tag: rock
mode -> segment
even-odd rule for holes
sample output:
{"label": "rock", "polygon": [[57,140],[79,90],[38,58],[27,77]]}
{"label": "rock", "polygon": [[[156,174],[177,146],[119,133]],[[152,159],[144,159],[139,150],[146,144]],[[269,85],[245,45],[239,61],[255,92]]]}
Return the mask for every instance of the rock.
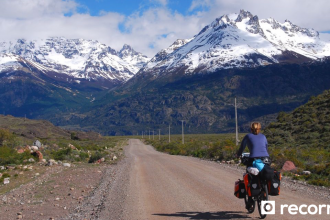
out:
{"label": "rock", "polygon": [[6,168],[9,170],[14,170],[15,168],[15,166],[7,166]]}
{"label": "rock", "polygon": [[296,170],[296,167],[292,161],[286,161],[283,166],[282,169],[282,171],[291,171]]}
{"label": "rock", "polygon": [[9,184],[10,182],[10,178],[8,177],[9,178],[4,178],[4,182],[2,183],[6,184]]}
{"label": "rock", "polygon": [[5,170],[5,167],[4,166],[0,166],[0,170]]}
{"label": "rock", "polygon": [[71,167],[71,164],[69,163],[63,163],[62,165],[65,167]]}
{"label": "rock", "polygon": [[105,158],[101,158],[100,161],[103,162],[105,161]]}
{"label": "rock", "polygon": [[25,152],[25,150],[23,149],[18,149],[17,152],[19,154],[21,154]]}
{"label": "rock", "polygon": [[38,157],[40,163],[43,159],[43,156],[41,152],[37,150],[36,152],[35,150],[35,153]]}
{"label": "rock", "polygon": [[31,146],[30,150],[31,149],[33,151],[38,151],[40,149],[36,146]]}
{"label": "rock", "polygon": [[236,161],[232,160],[231,159],[230,164],[235,164],[235,162]]}
{"label": "rock", "polygon": [[70,144],[68,145],[71,149],[76,150],[78,149],[74,146],[75,145]]}
{"label": "rock", "polygon": [[36,161],[32,158],[28,159],[28,162],[34,162]]}
{"label": "rock", "polygon": [[35,176],[39,176],[40,174],[39,173],[35,173]]}
{"label": "rock", "polygon": [[305,175],[311,175],[311,171],[303,171],[302,174]]}
{"label": "rock", "polygon": [[37,140],[32,144],[35,146],[39,148],[42,146],[41,142],[38,140]]}
{"label": "rock", "polygon": [[5,196],[7,195],[3,196],[2,200],[5,204],[7,201],[7,196]]}
{"label": "rock", "polygon": [[42,163],[46,163],[47,162],[46,159],[42,159],[41,161]]}
{"label": "rock", "polygon": [[117,155],[113,156],[113,160],[117,160],[117,156],[115,156]]}
{"label": "rock", "polygon": [[18,219],[22,219],[24,217],[22,215],[18,215],[17,218]]}

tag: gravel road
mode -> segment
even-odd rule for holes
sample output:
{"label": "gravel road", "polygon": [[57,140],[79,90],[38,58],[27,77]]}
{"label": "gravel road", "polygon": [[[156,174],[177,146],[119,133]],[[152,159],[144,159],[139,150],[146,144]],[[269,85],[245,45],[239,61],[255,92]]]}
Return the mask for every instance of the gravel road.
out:
{"label": "gravel road", "polygon": [[[95,194],[80,207],[80,211],[71,218],[80,219],[84,216],[90,219],[111,219],[115,220],[122,219],[129,220],[134,219],[138,220],[157,219],[259,219],[257,208],[253,214],[248,214],[244,208],[244,201],[233,196],[234,181],[242,177],[243,170],[235,167],[189,157],[173,156],[155,151],[153,147],[145,145],[139,140],[132,139],[125,148],[126,157],[118,164],[114,176],[113,171],[101,181],[100,186],[95,190]],[[284,181],[280,196],[269,198],[276,202],[276,215],[268,215],[266,219],[330,219],[324,207],[322,215],[317,214],[313,215],[289,215],[287,207],[281,216],[280,204],[313,205],[330,204],[326,194],[330,192],[326,188],[320,197],[313,191],[314,187],[292,187],[290,183]],[[307,211],[306,207],[303,211]]]}

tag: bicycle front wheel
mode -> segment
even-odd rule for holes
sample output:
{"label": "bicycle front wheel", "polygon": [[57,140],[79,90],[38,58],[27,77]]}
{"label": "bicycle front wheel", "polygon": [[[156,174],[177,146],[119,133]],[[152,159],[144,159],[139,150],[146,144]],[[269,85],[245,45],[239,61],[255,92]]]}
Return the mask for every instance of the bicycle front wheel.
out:
{"label": "bicycle front wheel", "polygon": [[268,189],[267,184],[264,184],[264,185],[263,189],[258,197],[257,201],[259,214],[262,220],[263,219],[268,215],[266,213],[270,211],[272,209],[270,208],[275,208],[273,207],[269,207],[269,204],[266,203],[262,204],[261,205],[262,201],[268,201]]}
{"label": "bicycle front wheel", "polygon": [[248,212],[249,213],[253,213],[255,209],[255,202],[254,200],[250,201],[248,200],[248,196],[247,193],[244,199],[246,208]]}

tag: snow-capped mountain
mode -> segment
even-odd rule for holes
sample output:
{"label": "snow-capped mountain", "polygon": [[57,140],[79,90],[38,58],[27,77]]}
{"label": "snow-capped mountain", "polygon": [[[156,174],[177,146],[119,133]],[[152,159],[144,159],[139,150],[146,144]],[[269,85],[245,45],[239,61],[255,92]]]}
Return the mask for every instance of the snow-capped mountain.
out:
{"label": "snow-capped mountain", "polygon": [[141,75],[148,73],[157,76],[168,73],[180,71],[186,74],[213,72],[220,69],[254,67],[284,62],[293,62],[300,63],[313,60],[317,60],[325,57],[330,56],[330,42],[322,41],[319,36],[319,33],[313,29],[301,28],[287,21],[282,24],[271,18],[259,20],[257,16],[253,16],[250,12],[241,10],[239,14],[232,14],[223,16],[214,20],[211,24],[205,27],[195,36],[191,39],[187,40],[178,40],[168,48],[161,51],[154,57],[141,69],[137,75]]}
{"label": "snow-capped mountain", "polygon": [[133,50],[129,45],[125,45],[119,52],[106,45],[94,40],[55,38],[50,38],[45,40],[28,41],[21,39],[14,42],[4,42],[0,43],[0,72],[6,70],[16,70],[23,67],[32,68],[36,68],[40,71],[45,72],[56,72],[66,74],[75,78],[117,80],[122,81],[126,81],[134,75],[149,59],[145,56]]}

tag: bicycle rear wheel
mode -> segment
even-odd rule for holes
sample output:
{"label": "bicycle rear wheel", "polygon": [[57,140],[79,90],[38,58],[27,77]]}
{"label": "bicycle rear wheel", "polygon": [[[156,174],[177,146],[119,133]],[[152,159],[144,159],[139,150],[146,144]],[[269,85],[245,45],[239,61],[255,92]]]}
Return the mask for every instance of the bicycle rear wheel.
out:
{"label": "bicycle rear wheel", "polygon": [[[263,219],[267,216],[267,214],[263,214],[268,212],[272,209],[269,209],[268,204],[265,204],[261,205],[261,202],[264,201],[268,201],[268,189],[267,184],[264,184],[263,189],[258,197],[257,201],[259,214],[262,220]],[[273,206],[272,208],[274,208]]]}

